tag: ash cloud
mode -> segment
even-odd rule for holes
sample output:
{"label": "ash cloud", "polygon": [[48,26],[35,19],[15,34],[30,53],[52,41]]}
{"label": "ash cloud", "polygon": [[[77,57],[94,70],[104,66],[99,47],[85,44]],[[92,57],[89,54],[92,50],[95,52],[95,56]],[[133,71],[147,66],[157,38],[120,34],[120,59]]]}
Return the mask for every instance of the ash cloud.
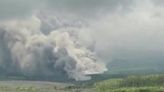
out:
{"label": "ash cloud", "polygon": [[68,0],[70,1],[62,0],[58,1],[54,0],[41,1],[37,0],[30,1],[16,0],[11,1],[7,0],[0,0],[0,13],[1,11],[0,20],[0,68],[1,72],[20,74],[27,76],[40,76],[45,77],[54,76],[58,75],[59,77],[64,76],[77,81],[86,80],[91,79],[90,75],[95,74],[101,74],[108,70],[107,69],[108,64],[116,59],[119,59],[124,61],[129,60],[132,62],[138,62],[149,61],[153,62],[160,61],[160,63],[163,63],[164,48],[163,39],[163,28],[164,14],[163,12],[164,8],[162,5],[164,1],[158,0],[89,0]]}
{"label": "ash cloud", "polygon": [[[77,81],[84,80],[88,80],[92,78],[88,75],[96,74],[100,74],[107,70],[104,64],[96,57],[95,58],[94,52],[92,52],[88,49],[89,43],[87,46],[87,40],[84,38],[88,36],[87,32],[82,32],[86,30],[87,29],[71,27],[64,28],[64,27],[53,30],[49,33],[45,34],[40,30],[41,26],[41,20],[43,20],[35,16],[34,15],[31,19],[25,20],[16,20],[3,22],[0,26],[1,26],[1,30],[2,40],[3,41],[2,46],[4,43],[7,47],[6,49],[8,50],[11,55],[11,59],[10,64],[16,71],[17,72],[26,76],[52,76],[59,72],[65,72],[65,75],[67,75],[69,79],[74,79]],[[6,63],[6,59],[5,61],[3,57],[1,58],[2,63]],[[1,54],[5,53],[2,48],[2,50]],[[53,21],[57,21],[59,20],[55,20]]]}

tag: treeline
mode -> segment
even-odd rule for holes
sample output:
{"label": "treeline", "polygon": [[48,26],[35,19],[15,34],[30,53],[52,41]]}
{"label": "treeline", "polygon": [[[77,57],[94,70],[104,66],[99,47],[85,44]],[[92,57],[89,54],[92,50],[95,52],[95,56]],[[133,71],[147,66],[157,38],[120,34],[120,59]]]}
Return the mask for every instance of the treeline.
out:
{"label": "treeline", "polygon": [[[112,79],[97,83],[95,85],[98,91],[99,90],[101,92],[108,92],[105,90],[111,90],[125,88],[139,88],[143,87],[141,88],[146,87],[164,87],[164,75],[149,75],[145,76],[131,76],[124,78],[116,79]],[[163,90],[162,92],[164,92]]]}
{"label": "treeline", "polygon": [[136,87],[151,86],[160,86],[164,85],[164,75],[152,75],[148,76],[131,76],[121,80],[118,84],[119,87]]}

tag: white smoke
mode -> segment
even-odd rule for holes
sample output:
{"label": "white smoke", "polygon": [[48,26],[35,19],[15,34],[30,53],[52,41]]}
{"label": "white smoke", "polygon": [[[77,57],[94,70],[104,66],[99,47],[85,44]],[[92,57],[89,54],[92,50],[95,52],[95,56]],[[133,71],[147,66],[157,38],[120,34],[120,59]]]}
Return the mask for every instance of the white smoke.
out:
{"label": "white smoke", "polygon": [[[4,38],[3,39],[11,55],[12,65],[18,68],[19,72],[27,76],[36,76],[34,75],[48,76],[55,75],[57,69],[61,69],[59,70],[62,71],[66,72],[66,73],[70,79],[75,79],[76,81],[83,80],[88,80],[92,78],[88,75],[96,74],[100,74],[107,70],[105,66],[94,54],[89,48],[89,47],[93,42],[89,35],[89,29],[85,28],[73,27],[62,27],[57,29],[51,30],[48,34],[44,34],[40,29],[41,29],[41,21],[43,20],[35,16],[34,15],[31,19],[21,20],[12,20],[4,22],[0,24],[2,30],[4,34],[3,33]],[[57,26],[55,25],[51,24],[53,25],[51,26]]]}

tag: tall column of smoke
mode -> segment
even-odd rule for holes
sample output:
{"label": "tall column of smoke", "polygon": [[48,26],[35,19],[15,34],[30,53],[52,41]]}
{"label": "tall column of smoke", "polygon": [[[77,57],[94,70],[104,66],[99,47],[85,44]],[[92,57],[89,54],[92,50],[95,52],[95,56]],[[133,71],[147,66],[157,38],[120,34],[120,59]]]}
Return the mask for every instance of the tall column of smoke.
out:
{"label": "tall column of smoke", "polygon": [[[70,79],[74,79],[77,81],[84,80],[88,80],[92,78],[88,75],[96,74],[100,74],[107,70],[106,69],[105,65],[101,62],[100,61],[89,48],[89,45],[91,45],[92,41],[89,37],[90,37],[86,30],[90,30],[89,29],[80,27],[63,27],[56,29],[51,30],[49,33],[45,34],[41,29],[42,25],[41,23],[42,19],[38,17],[34,16],[30,19],[22,20],[12,20],[0,23],[0,33],[1,41],[3,41],[2,45],[4,45],[10,55],[6,54],[10,59],[11,57],[11,61],[4,60],[0,60],[1,62],[1,66],[5,66],[6,62],[10,63],[3,68],[7,70],[7,71],[11,72],[17,72],[22,74],[26,76],[33,76],[37,75],[42,76],[51,76],[59,74],[59,72],[65,73]],[[1,50],[0,54],[4,54],[6,52]],[[8,68],[12,68],[13,69],[8,69]],[[53,25],[51,26],[55,26],[57,25]],[[88,37],[88,39],[85,38]]]}

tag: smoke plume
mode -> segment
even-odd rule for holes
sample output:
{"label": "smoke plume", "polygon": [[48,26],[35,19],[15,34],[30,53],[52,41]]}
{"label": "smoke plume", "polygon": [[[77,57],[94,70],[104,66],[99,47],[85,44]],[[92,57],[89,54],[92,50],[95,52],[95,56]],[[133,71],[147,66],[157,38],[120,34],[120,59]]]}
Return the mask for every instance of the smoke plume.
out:
{"label": "smoke plume", "polygon": [[58,77],[65,76],[70,79],[78,81],[91,79],[91,75],[96,74],[101,74],[108,70],[107,69],[108,63],[113,62],[116,60],[124,61],[137,62],[146,62],[150,63],[154,62],[157,66],[156,69],[158,69],[158,65],[163,66],[164,47],[163,38],[164,31],[163,23],[164,19],[163,6],[164,2],[160,0],[93,0],[87,1],[89,0],[49,0],[45,1],[39,0],[32,0],[27,1],[21,0],[13,0],[13,2],[0,0],[0,70],[1,74],[5,73],[10,74],[18,74],[31,77],[35,76],[40,77],[54,77],[54,80],[58,75]]}
{"label": "smoke plume", "polygon": [[[50,20],[56,22],[56,24],[51,24],[51,25],[56,28],[50,30],[50,32],[44,33],[45,32],[41,30],[41,22],[45,22],[45,20],[40,17],[41,18],[34,16],[32,18],[25,20],[15,20],[4,22],[0,25],[1,30],[0,31],[1,36],[1,40],[5,46],[5,49],[9,51],[11,57],[7,58],[11,58],[10,65],[10,66],[14,68],[13,72],[17,72],[26,76],[33,76],[37,75],[44,76],[52,76],[61,71],[65,72],[67,76],[71,79],[75,79],[77,81],[82,80],[86,80],[91,79],[89,75],[96,74],[100,74],[107,70],[105,66],[94,54],[89,47],[92,45],[92,40],[91,40],[88,45],[88,40],[85,40],[87,36],[90,37],[86,32],[86,28],[80,27],[67,27],[58,20],[57,19],[53,20]],[[6,61],[1,59],[1,63],[5,63]],[[3,54],[6,52],[2,51],[1,53]],[[49,21],[46,22],[50,23]],[[6,68],[8,68],[7,65]]]}

